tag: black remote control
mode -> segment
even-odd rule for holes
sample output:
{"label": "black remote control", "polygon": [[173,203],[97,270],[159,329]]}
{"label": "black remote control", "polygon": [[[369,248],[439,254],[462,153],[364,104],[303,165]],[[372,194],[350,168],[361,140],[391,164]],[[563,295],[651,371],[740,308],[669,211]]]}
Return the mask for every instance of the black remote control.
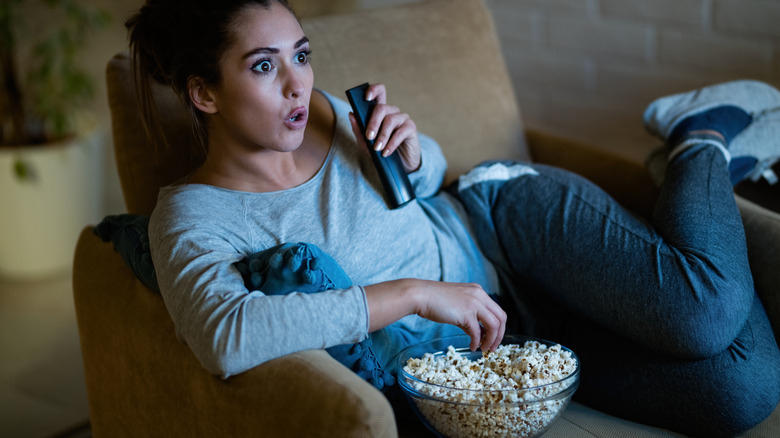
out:
{"label": "black remote control", "polygon": [[415,198],[415,194],[399,155],[394,153],[387,157],[382,157],[382,151],[374,151],[374,141],[365,137],[367,123],[376,105],[376,101],[366,101],[364,97],[369,84],[365,83],[346,91],[347,97],[355,115],[360,129],[363,134],[371,156],[387,195],[387,201],[390,208],[394,209],[404,205]]}

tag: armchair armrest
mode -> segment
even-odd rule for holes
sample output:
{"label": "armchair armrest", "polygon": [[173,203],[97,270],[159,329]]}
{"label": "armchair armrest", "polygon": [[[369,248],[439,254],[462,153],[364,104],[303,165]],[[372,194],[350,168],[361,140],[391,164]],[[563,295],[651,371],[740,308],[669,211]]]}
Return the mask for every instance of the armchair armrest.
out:
{"label": "armchair armrest", "polygon": [[224,380],[210,374],[200,365],[191,351],[176,338],[173,325],[161,297],[144,286],[108,243],[103,243],[88,226],[79,237],[74,260],[73,287],[93,433],[97,436],[204,436],[333,436],[397,437],[394,413],[384,395],[322,351],[304,351],[270,361],[237,376]]}
{"label": "armchair armrest", "polygon": [[780,270],[778,270],[778,261],[780,261],[780,214],[773,212],[737,195],[736,200],[741,213],[746,235],[749,259],[756,289],[772,324],[776,339],[780,339]]}
{"label": "armchair armrest", "polygon": [[539,130],[527,129],[526,134],[530,154],[534,162],[556,166],[572,171],[590,180],[612,195],[621,204],[645,217],[650,217],[658,191],[649,174],[642,164],[616,155],[586,143],[553,135]]}

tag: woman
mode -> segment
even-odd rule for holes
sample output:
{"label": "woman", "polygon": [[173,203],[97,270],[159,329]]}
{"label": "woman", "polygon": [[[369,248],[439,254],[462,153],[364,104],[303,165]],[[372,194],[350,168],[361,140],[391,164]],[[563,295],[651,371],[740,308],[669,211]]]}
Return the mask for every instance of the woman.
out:
{"label": "woman", "polygon": [[[591,184],[561,170],[521,163],[492,163],[464,176],[452,191],[440,191],[446,164],[437,143],[418,133],[410,117],[388,103],[385,87],[372,84],[365,98],[379,102],[366,131],[384,154],[399,153],[419,199],[397,210],[388,210],[359,130],[345,102],[314,89],[309,42],[288,5],[281,0],[227,2],[152,0],[128,23],[142,87],[148,97],[146,73],[171,86],[187,104],[208,153],[204,164],[181,182],[162,190],[150,224],[152,251],[161,291],[180,336],[209,371],[227,377],[293,351],[361,342],[370,334],[379,363],[388,368],[393,354],[410,342],[464,332],[471,336],[471,348],[495,349],[506,331],[507,315],[489,295],[500,293],[527,333],[556,339],[572,347],[583,359],[583,377],[578,397],[593,406],[624,417],[693,434],[728,435],[753,426],[771,412],[780,397],[780,377],[774,365],[780,357],[766,317],[754,294],[739,217],[731,192],[724,150],[753,121],[740,106],[714,112],[697,100],[681,106],[655,104],[649,125],[674,129],[659,129],[675,148],[653,226],[632,216]],[[308,294],[271,295],[247,289],[234,264],[252,253],[284,242],[311,242],[333,257],[349,277],[353,286]],[[753,94],[735,103],[755,101]]]}

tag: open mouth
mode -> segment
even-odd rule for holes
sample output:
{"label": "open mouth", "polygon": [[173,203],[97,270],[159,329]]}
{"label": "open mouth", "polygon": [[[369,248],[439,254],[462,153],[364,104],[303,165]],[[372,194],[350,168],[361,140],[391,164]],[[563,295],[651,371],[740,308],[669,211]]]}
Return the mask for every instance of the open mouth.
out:
{"label": "open mouth", "polygon": [[288,114],[287,118],[284,123],[291,129],[296,130],[302,129],[306,126],[307,122],[307,116],[308,116],[306,107],[301,106],[295,109],[290,113]]}
{"label": "open mouth", "polygon": [[299,107],[294,110],[289,114],[288,121],[292,122],[296,122],[305,119],[306,115],[306,109],[303,107]]}

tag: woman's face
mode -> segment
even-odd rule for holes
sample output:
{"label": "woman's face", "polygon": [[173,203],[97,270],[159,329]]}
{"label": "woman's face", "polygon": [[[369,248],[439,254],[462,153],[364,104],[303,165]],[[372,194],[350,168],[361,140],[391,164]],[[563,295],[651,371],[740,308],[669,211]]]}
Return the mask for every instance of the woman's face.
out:
{"label": "woman's face", "polygon": [[249,6],[239,13],[232,26],[233,44],[226,50],[220,64],[221,82],[208,88],[214,103],[209,124],[210,143],[214,146],[235,146],[253,151],[260,150],[291,151],[297,149],[302,142],[308,118],[308,111],[313,83],[313,74],[309,60],[310,50],[308,41],[294,15],[280,4],[273,2],[269,10],[259,6]]}

